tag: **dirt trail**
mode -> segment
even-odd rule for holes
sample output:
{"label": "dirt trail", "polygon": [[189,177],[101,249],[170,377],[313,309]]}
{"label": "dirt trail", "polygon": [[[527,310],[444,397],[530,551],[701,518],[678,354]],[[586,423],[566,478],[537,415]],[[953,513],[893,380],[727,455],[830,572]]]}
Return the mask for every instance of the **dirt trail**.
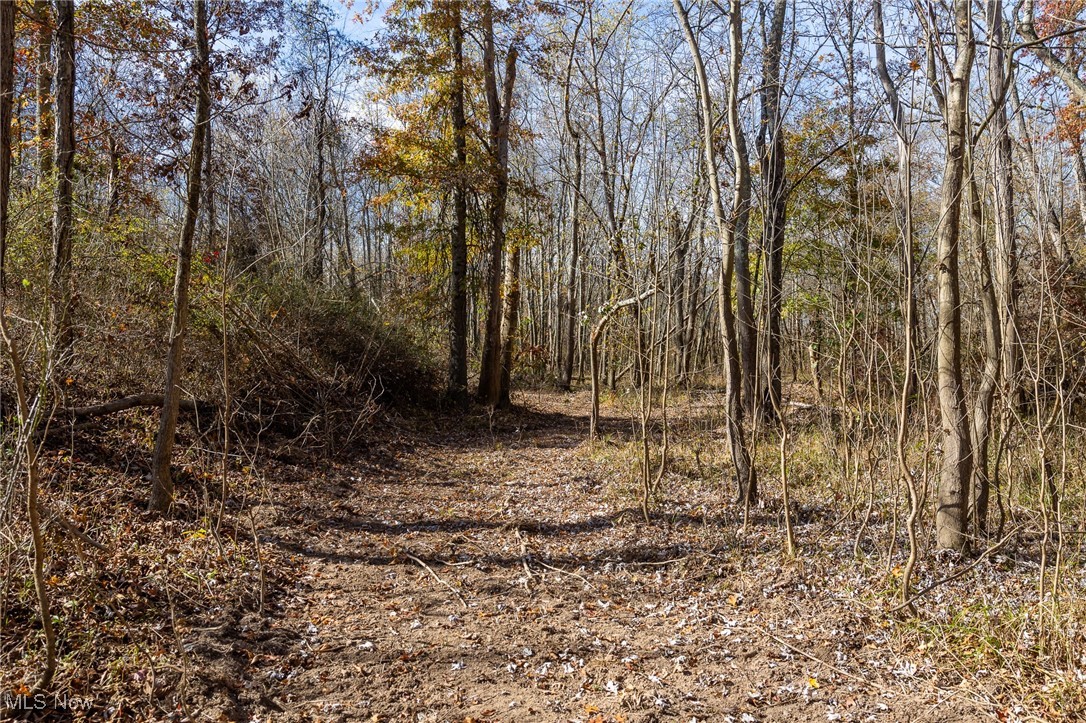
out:
{"label": "dirt trail", "polygon": [[901,721],[990,719],[960,682],[926,662],[923,652],[891,649],[889,624],[862,599],[867,580],[851,561],[851,548],[817,514],[800,521],[798,535],[809,551],[796,562],[783,562],[776,519],[764,512],[745,534],[717,485],[669,483],[668,502],[651,524],[633,514],[598,452],[584,443],[586,419],[568,412],[584,405],[556,395],[527,397],[525,410],[498,420],[441,421],[390,431],[363,461],[329,471],[329,487],[271,510],[262,536],[291,550],[302,566],[302,578],[273,623],[240,624],[238,635],[252,641],[245,670],[249,719],[281,721],[657,721]]}

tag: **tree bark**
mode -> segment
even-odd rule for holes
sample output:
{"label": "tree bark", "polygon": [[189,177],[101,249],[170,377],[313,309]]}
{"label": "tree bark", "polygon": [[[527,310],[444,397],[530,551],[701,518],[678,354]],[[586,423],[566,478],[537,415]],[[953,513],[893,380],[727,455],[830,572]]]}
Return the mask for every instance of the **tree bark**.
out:
{"label": "tree bark", "polygon": [[761,130],[760,134],[762,175],[765,180],[766,206],[763,237],[765,246],[766,340],[763,404],[761,413],[767,418],[772,418],[781,406],[781,318],[783,295],[783,258],[787,200],[787,181],[785,175],[785,153],[781,99],[782,92],[781,67],[784,22],[787,9],[787,0],[775,0],[770,20],[763,65]]}
{"label": "tree bark", "polygon": [[687,329],[688,321],[687,317],[688,309],[686,302],[687,292],[687,280],[691,240],[691,236],[697,215],[704,210],[701,201],[701,195],[698,188],[701,174],[695,176],[690,222],[683,228],[677,212],[673,211],[669,214],[668,225],[669,244],[673,258],[671,279],[668,295],[673,312],[674,346],[676,357],[677,380],[683,382],[682,369],[683,353],[688,345]]}
{"label": "tree bark", "polygon": [[324,77],[320,92],[321,96],[317,104],[314,128],[314,138],[316,161],[314,182],[315,200],[315,237],[308,261],[307,276],[313,281],[320,282],[324,276],[325,257],[327,252],[327,205],[326,156],[329,93],[332,57],[327,27],[323,29],[328,47],[325,59]]}
{"label": "tree bark", "polygon": [[51,177],[53,170],[53,152],[49,140],[54,131],[53,126],[52,92],[53,74],[53,26],[53,17],[49,0],[34,0],[34,13],[38,23],[37,48],[37,80],[36,84],[37,104],[36,128],[40,179],[44,182]]}
{"label": "tree bark", "polygon": [[1002,345],[999,314],[993,281],[987,240],[984,235],[985,227],[982,210],[982,200],[972,165],[972,153],[970,153],[969,176],[971,225],[973,233],[973,244],[980,285],[981,316],[984,329],[984,364],[980,384],[976,387],[973,403],[971,438],[974,459],[970,489],[969,516],[974,522],[978,534],[986,533],[989,495],[988,452],[991,433],[991,421],[995,395],[999,382]]}
{"label": "tree bark", "polygon": [[[91,417],[104,416],[139,407],[162,407],[166,401],[165,395],[152,393],[144,393],[123,397],[99,404],[67,409],[65,415],[77,419]],[[190,400],[179,400],[178,405],[179,410],[196,412],[206,414],[214,414],[216,408],[212,403]]]}
{"label": "tree bark", "polygon": [[501,408],[509,408],[511,404],[510,387],[514,348],[518,325],[520,290],[521,259],[522,251],[518,244],[511,249],[506,267],[505,292],[503,303],[502,328],[502,352],[501,381],[498,393],[497,406]]}
{"label": "tree bark", "polygon": [[998,0],[989,0],[994,7],[990,12],[998,20],[992,25],[993,36],[989,73],[992,101],[1001,103],[993,122],[993,132],[996,137],[994,164],[994,206],[996,217],[994,285],[1000,318],[1002,351],[1001,360],[1004,398],[1010,401],[1018,396],[1018,382],[1019,348],[1017,310],[1017,251],[1013,176],[1014,172],[1013,146],[1006,106],[1008,85],[1014,81],[1005,68],[1002,46],[1003,34],[1002,3]]}
{"label": "tree bark", "polygon": [[574,161],[573,185],[571,189],[570,248],[569,266],[561,304],[566,326],[566,345],[563,351],[558,387],[567,391],[571,388],[576,347],[576,323],[578,315],[577,294],[580,253],[580,213],[583,173],[583,151],[581,133],[578,126],[573,123],[570,105],[570,94],[572,78],[572,69],[577,46],[577,40],[585,18],[582,11],[571,42],[570,53],[567,64],[563,98],[564,108],[564,119],[567,131],[573,141]]}
{"label": "tree bark", "polygon": [[192,250],[200,204],[205,134],[204,128],[210,121],[210,84],[211,70],[206,0],[196,0],[194,5],[195,65],[197,71],[198,95],[191,150],[189,160],[185,211],[178,245],[169,350],[167,358],[164,397],[152,464],[152,487],[148,509],[165,514],[172,506],[174,489],[170,466],[174,444],[180,395],[180,384],[184,339],[187,332],[189,312],[189,284]]}
{"label": "tree bark", "polygon": [[[15,3],[0,3],[0,316],[6,315],[6,256],[8,236],[10,230],[9,217],[9,210],[13,139],[12,122],[14,94]],[[39,114],[42,109],[39,102]]]}
{"label": "tree bark", "polygon": [[741,366],[741,383],[740,406],[749,419],[757,412],[758,369],[758,340],[750,266],[749,235],[749,222],[751,206],[751,186],[750,163],[746,139],[739,115],[740,95],[738,85],[743,56],[742,31],[742,4],[732,1],[730,9],[730,45],[729,78],[727,86],[727,121],[735,175],[732,207],[738,326],[738,341]]}
{"label": "tree bark", "polygon": [[75,151],[74,118],[75,79],[74,0],[56,0],[56,68],[55,159],[56,179],[53,216],[53,252],[49,279],[50,313],[50,325],[54,341],[54,362],[63,362],[70,355],[72,340],[71,320],[72,294],[72,265],[73,181],[72,177]]}
{"label": "tree bark", "polygon": [[583,151],[581,138],[578,133],[574,142],[574,173],[571,209],[570,235],[571,241],[570,256],[563,298],[563,310],[566,327],[566,344],[564,348],[559,387],[568,392],[572,383],[574,360],[576,353],[576,330],[580,306],[577,302],[578,277],[581,251],[580,207],[583,170]]}
{"label": "tree bark", "polygon": [[[939,483],[936,519],[937,543],[942,548],[964,551],[968,544],[968,502],[973,460],[961,362],[961,307],[959,265],[962,196],[966,154],[969,141],[967,124],[969,83],[975,50],[969,0],[955,0],[953,8],[956,45],[956,57],[948,79],[949,90],[946,95],[944,113],[947,131],[946,155],[937,232],[938,341],[937,352],[938,384],[942,422],[943,456]],[[932,45],[940,41],[933,30],[928,40]]]}

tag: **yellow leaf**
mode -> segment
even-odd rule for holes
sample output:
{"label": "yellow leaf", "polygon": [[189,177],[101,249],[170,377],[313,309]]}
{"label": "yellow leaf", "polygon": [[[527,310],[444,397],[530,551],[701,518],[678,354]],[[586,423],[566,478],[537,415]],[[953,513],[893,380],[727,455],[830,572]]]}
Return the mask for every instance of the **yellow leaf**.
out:
{"label": "yellow leaf", "polygon": [[815,677],[809,677],[807,681],[808,686],[813,689],[817,689],[820,687],[819,683]]}

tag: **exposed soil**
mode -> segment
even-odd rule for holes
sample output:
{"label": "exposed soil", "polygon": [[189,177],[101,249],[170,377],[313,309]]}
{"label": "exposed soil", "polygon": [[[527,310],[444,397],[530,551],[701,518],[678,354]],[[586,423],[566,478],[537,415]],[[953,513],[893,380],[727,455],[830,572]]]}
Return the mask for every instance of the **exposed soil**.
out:
{"label": "exposed soil", "polygon": [[[204,639],[189,641],[196,655],[219,660],[221,684],[205,674],[192,690],[193,710],[208,716],[267,721],[654,721],[849,721],[986,720],[1007,715],[989,703],[980,685],[951,672],[924,650],[900,644],[887,608],[886,570],[854,562],[852,530],[826,510],[801,508],[796,532],[804,553],[790,561],[782,554],[782,533],[773,501],[752,511],[747,529],[726,485],[679,477],[666,479],[665,499],[649,523],[644,522],[624,481],[606,461],[607,443],[587,444],[586,398],[531,394],[517,399],[521,411],[496,418],[390,420],[363,460],[330,468],[323,483],[294,481],[284,466],[274,503],[257,509],[264,546],[283,549],[300,566],[297,584],[266,613],[233,619]],[[608,428],[619,433],[631,423],[611,419]]]}

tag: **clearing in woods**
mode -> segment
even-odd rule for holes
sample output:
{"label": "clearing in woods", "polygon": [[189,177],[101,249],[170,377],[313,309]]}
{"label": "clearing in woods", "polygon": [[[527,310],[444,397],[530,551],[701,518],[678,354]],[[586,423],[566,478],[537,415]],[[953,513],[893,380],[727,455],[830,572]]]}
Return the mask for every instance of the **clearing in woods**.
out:
{"label": "clearing in woods", "polygon": [[856,526],[826,510],[801,508],[796,530],[802,553],[792,562],[782,555],[782,532],[774,499],[752,512],[746,532],[730,486],[716,480],[669,479],[658,511],[648,524],[607,453],[625,444],[633,422],[607,419],[612,441],[587,443],[586,396],[532,395],[520,397],[521,410],[500,418],[399,420],[381,432],[364,460],[330,470],[327,485],[281,485],[280,503],[259,510],[264,540],[289,550],[299,567],[296,586],[282,598],[270,624],[243,620],[231,629],[235,656],[245,652],[243,707],[251,720],[572,721],[845,721],[987,720],[994,714],[980,687],[941,665],[938,652],[913,643],[892,614],[885,566],[876,553],[864,564],[852,556]]}

